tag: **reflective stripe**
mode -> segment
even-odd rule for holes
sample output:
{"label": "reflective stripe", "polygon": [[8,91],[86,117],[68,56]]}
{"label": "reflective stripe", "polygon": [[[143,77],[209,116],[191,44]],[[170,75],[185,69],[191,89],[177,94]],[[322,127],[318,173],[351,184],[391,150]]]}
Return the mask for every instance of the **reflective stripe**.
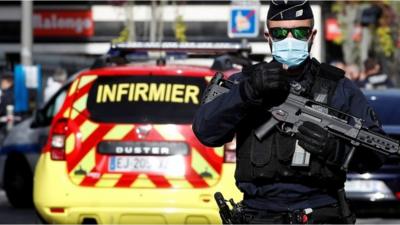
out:
{"label": "reflective stripe", "polygon": [[115,183],[115,187],[130,187],[135,180],[137,179],[138,175],[136,174],[133,175],[123,174],[116,184]]}
{"label": "reflective stripe", "polygon": [[104,136],[108,131],[112,129],[113,126],[104,126],[98,128],[83,142],[81,144],[82,147],[77,151],[74,150],[71,154],[67,155],[67,162],[68,160],[67,166],[67,170],[70,171],[76,167],[82,159],[91,149],[96,147],[98,143],[102,140]]}
{"label": "reflective stripe", "polygon": [[73,133],[71,134],[67,137],[65,144],[66,142],[65,151],[66,149],[66,154],[68,154],[72,152],[75,146],[75,134]]}
{"label": "reflective stripe", "polygon": [[130,187],[135,188],[156,188],[156,186],[149,178],[146,174],[140,174],[136,180],[132,184]]}
{"label": "reflective stripe", "polygon": [[73,107],[76,110],[80,112],[81,112],[85,109],[86,109],[87,104],[88,94],[86,94],[84,95],[74,102]]}
{"label": "reflective stripe", "polygon": [[73,172],[78,169],[82,169],[86,171],[86,172],[90,172],[95,165],[95,147],[93,147],[80,161],[77,165],[74,170],[70,171],[73,173]]}
{"label": "reflective stripe", "polygon": [[68,118],[71,110],[71,108],[67,108],[63,114],[64,119],[65,118]]}
{"label": "reflective stripe", "polygon": [[133,128],[134,130],[134,125],[116,125],[107,133],[103,139],[106,140],[120,140],[124,138]]}
{"label": "reflective stripe", "polygon": [[190,167],[187,169],[188,173],[186,176],[186,179],[191,183],[194,188],[202,188],[209,187],[208,183],[204,181],[200,175],[191,167]]}
{"label": "reflective stripe", "polygon": [[87,176],[82,181],[80,184],[82,186],[95,186],[96,184],[99,180],[101,176],[101,173],[97,172],[96,168],[94,166],[93,168]]}
{"label": "reflective stripe", "polygon": [[186,180],[179,179],[179,180],[175,178],[170,178],[166,177],[169,181],[172,187],[175,188],[193,188],[192,184],[190,183]]}
{"label": "reflective stripe", "polygon": [[79,112],[77,110],[73,109],[72,108],[70,118],[73,120],[77,119],[76,118],[79,114]]}
{"label": "reflective stripe", "polygon": [[69,176],[73,183],[75,184],[79,184],[84,180],[85,176],[83,175],[74,175],[72,171]]}
{"label": "reflective stripe", "polygon": [[75,93],[77,86],[79,82],[79,79],[78,79],[76,80],[72,83],[68,96],[69,95],[70,96]]}
{"label": "reflective stripe", "polygon": [[220,157],[223,157],[224,155],[224,147],[215,147],[214,150],[215,154]]}
{"label": "reflective stripe", "polygon": [[115,185],[122,175],[120,174],[111,174],[105,173],[105,175],[104,173],[98,182],[97,182],[95,186],[98,187],[113,187]]}
{"label": "reflective stripe", "polygon": [[99,126],[98,124],[91,122],[88,120],[86,120],[80,127],[79,129],[81,133],[82,134],[81,139],[82,142],[86,140]]}
{"label": "reflective stripe", "polygon": [[214,184],[216,184],[215,183],[219,177],[219,175],[208,162],[201,155],[195,148],[192,148],[192,167],[210,186]]}
{"label": "reflective stripe", "polygon": [[171,186],[170,182],[164,177],[166,176],[158,175],[149,175],[151,174],[147,175],[150,180],[154,183],[156,187],[161,188],[170,188]]}
{"label": "reflective stripe", "polygon": [[[96,153],[96,149],[94,148],[92,148],[80,161],[70,173],[69,175],[73,178],[74,183],[79,184],[84,181],[85,178],[88,177],[89,173],[92,171],[95,166]],[[79,171],[85,172],[87,174],[85,175],[80,175]]]}
{"label": "reflective stripe", "polygon": [[[74,183],[79,184],[86,178],[89,172],[91,172],[95,165],[95,148],[92,148],[84,157],[75,167],[75,168],[71,170],[70,175]],[[86,177],[85,175],[81,175],[77,172],[80,171],[85,171],[86,173]]]}
{"label": "reflective stripe", "polygon": [[[95,80],[96,76],[81,77],[79,85],[80,92],[73,96],[75,100],[70,108],[66,110],[65,115],[69,111],[70,117],[79,128],[81,136],[82,148],[78,151],[74,151],[76,141],[73,135],[68,136],[66,142],[66,149],[68,156],[68,169],[71,180],[76,184],[83,186],[108,187],[141,188],[204,188],[216,184],[220,178],[219,169],[212,164],[218,164],[223,156],[223,147],[213,149],[209,148],[205,149],[200,144],[193,148],[191,158],[184,160],[191,163],[187,169],[188,173],[183,177],[169,177],[160,175],[123,173],[108,173],[108,168],[104,169],[106,161],[100,160],[96,166],[96,147],[100,140],[116,140],[120,141],[127,140],[132,141],[136,140],[136,132],[134,124],[100,124],[89,121],[85,112],[87,106],[88,92],[91,86],[90,82]],[[153,125],[153,130],[148,137],[152,140],[185,141],[191,140],[193,135],[185,136],[186,132],[191,132],[190,126],[174,125]],[[86,176],[78,173],[83,170],[86,172]],[[100,172],[98,168],[102,168]],[[101,171],[105,172],[103,175]]]}
{"label": "reflective stripe", "polygon": [[89,83],[90,83],[96,79],[98,77],[95,75],[86,75],[81,77],[81,81],[79,82],[79,86],[78,88],[80,89]]}

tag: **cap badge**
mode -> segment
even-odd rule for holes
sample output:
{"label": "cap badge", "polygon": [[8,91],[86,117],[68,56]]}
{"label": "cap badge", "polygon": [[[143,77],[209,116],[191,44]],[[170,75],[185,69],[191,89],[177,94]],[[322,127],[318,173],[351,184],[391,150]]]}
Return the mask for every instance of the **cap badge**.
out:
{"label": "cap badge", "polygon": [[303,9],[301,9],[297,11],[296,12],[295,16],[298,17],[302,16],[303,14]]}

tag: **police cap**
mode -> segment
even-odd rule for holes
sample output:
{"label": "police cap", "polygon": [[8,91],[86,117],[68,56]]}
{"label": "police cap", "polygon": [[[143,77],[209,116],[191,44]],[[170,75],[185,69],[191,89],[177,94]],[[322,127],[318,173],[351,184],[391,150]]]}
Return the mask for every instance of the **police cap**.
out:
{"label": "police cap", "polygon": [[313,19],[313,13],[310,5],[308,0],[271,0],[269,10],[267,16],[267,20],[296,20]]}

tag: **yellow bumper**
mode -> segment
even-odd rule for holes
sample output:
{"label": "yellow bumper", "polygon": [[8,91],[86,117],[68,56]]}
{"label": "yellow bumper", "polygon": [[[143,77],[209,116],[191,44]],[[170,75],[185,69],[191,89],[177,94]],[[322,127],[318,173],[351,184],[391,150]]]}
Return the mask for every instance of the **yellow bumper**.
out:
{"label": "yellow bumper", "polygon": [[[208,224],[212,224],[221,223],[219,216],[218,208],[213,198],[213,194],[218,191],[222,192],[225,196],[239,200],[243,197],[234,184],[234,164],[224,164],[221,179],[216,185],[209,188],[193,189],[177,189],[115,188],[81,187],[72,183],[67,174],[66,169],[66,162],[62,161],[52,161],[47,153],[41,155],[36,168],[34,180],[34,201],[36,209],[47,222],[54,223],[67,223],[72,224],[81,223],[85,219],[93,219],[100,223],[127,223],[131,224],[138,223],[149,223],[156,224],[160,223],[179,224],[193,224],[197,223]],[[63,209],[62,212],[50,212],[53,208]]]}

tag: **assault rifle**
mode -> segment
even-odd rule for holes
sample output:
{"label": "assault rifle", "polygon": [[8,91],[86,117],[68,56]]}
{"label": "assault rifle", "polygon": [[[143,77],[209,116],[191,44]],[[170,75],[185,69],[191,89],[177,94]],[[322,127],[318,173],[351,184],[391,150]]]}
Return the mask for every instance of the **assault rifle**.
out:
{"label": "assault rifle", "polygon": [[341,168],[347,172],[348,166],[357,146],[361,146],[366,147],[372,150],[380,152],[386,155],[395,154],[400,155],[399,142],[384,135],[374,132],[363,126],[363,120],[330,107],[324,104],[290,93],[285,102],[278,106],[272,108],[268,110],[272,115],[271,119],[259,127],[255,132],[256,137],[261,141],[265,136],[265,135],[275,127],[278,127],[279,130],[288,134],[294,135],[298,132],[298,128],[306,121],[316,124],[325,129],[330,133],[342,139],[348,140],[352,147],[347,156]]}
{"label": "assault rifle", "polygon": [[[294,136],[298,132],[298,128],[306,121],[316,124],[335,136],[348,141],[352,146],[341,168],[346,171],[353,156],[357,146],[361,146],[366,147],[372,150],[380,152],[386,155],[400,155],[400,149],[399,142],[384,135],[374,132],[363,126],[363,120],[335,109],[319,102],[305,98],[296,94],[290,93],[284,103],[268,110],[272,114],[272,118],[255,130],[255,135],[261,141],[269,131],[276,127],[281,131]],[[210,84],[203,99],[202,104],[211,101],[219,95],[229,91],[234,82],[224,79],[222,73],[217,73]],[[292,91],[297,94],[302,87],[297,83],[292,84]]]}

